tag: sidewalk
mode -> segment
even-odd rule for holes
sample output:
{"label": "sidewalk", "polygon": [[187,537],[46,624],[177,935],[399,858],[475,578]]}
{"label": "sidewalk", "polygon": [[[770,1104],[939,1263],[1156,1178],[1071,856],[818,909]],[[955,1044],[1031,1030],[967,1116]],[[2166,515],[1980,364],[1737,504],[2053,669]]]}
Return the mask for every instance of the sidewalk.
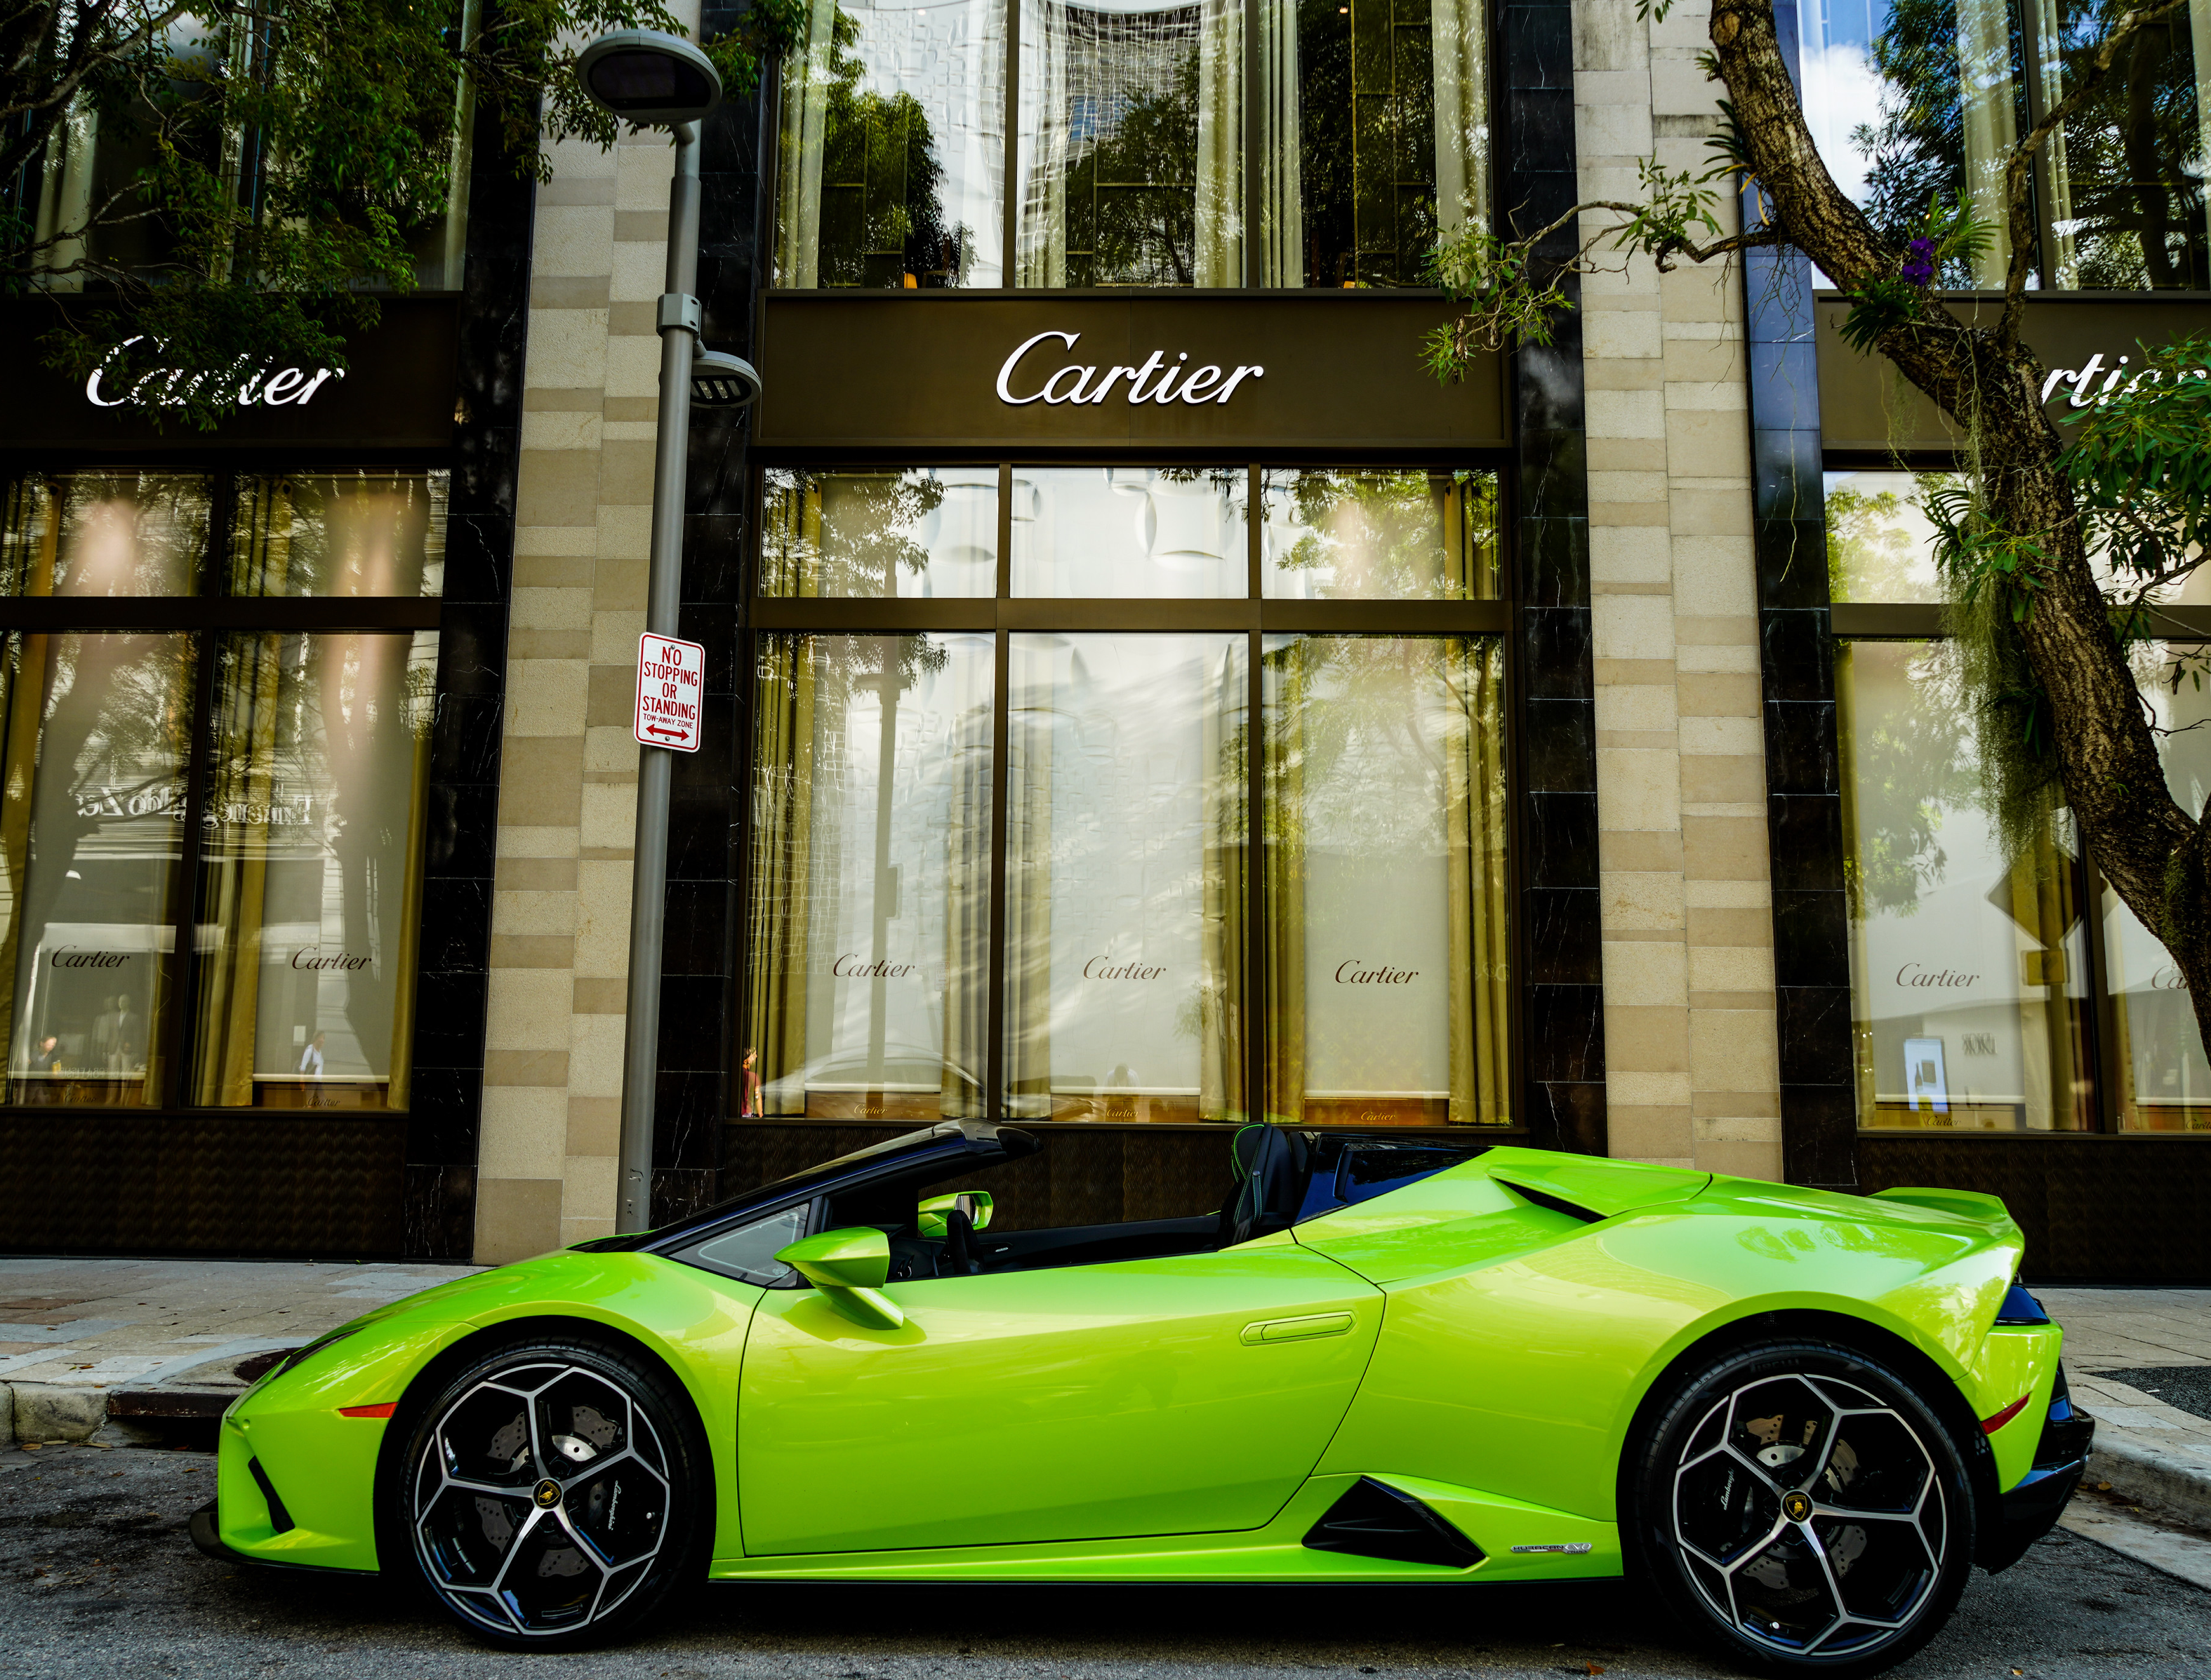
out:
{"label": "sidewalk", "polygon": [[434,1265],[0,1258],[0,1447],[15,1441],[128,1440],[137,1420],[212,1418],[278,1357],[363,1312],[477,1268]]}
{"label": "sidewalk", "polygon": [[2066,1331],[2064,1362],[2074,1398],[2098,1420],[2090,1480],[2106,1483],[2129,1502],[2211,1531],[2211,1290],[2112,1287],[2036,1290],[2044,1307]]}

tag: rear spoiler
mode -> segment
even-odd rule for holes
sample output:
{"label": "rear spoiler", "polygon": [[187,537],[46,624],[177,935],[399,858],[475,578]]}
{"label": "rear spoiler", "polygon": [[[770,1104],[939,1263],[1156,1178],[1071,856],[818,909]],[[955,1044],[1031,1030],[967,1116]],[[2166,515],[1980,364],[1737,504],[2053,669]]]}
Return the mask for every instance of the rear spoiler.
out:
{"label": "rear spoiler", "polygon": [[2003,1200],[1995,1195],[1942,1187],[1899,1187],[1874,1193],[1872,1199],[1900,1202],[1923,1207],[1977,1223],[2007,1224],[2012,1221]]}

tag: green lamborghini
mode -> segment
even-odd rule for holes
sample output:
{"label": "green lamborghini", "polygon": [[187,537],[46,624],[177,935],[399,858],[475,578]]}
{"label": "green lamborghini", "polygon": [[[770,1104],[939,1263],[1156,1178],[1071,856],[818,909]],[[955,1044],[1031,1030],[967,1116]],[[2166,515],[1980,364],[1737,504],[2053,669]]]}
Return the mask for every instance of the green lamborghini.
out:
{"label": "green lamborghini", "polygon": [[543,1650],[615,1636],[696,1580],[1491,1583],[1643,1575],[1685,1620],[1752,1667],[1851,1673],[1886,1667],[1929,1638],[1953,1610],[1972,1564],[2001,1569],[2052,1525],[2081,1473],[2093,1423],[2068,1402],[2057,1327],[2015,1282],[2022,1238],[1998,1201],[1958,1191],[1899,1189],[1865,1198],[1520,1148],[1249,1125],[1224,1140],[1225,1205],[1216,1215],[1074,1228],[1015,1229],[992,1217],[991,1171],[1047,1145],[1015,1127],[948,1121],[810,1169],[663,1230],[597,1241],[437,1288],[368,1314],[298,1351],[233,1404],[221,1426],[219,1498],[195,1516],[195,1539],[226,1559],[401,1577],[490,1641]]}

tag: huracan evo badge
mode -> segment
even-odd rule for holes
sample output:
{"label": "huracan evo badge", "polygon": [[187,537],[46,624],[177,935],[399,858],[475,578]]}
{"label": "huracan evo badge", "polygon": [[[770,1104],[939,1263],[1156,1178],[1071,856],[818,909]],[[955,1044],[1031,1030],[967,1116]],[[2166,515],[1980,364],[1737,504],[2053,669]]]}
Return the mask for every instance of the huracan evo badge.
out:
{"label": "huracan evo badge", "polygon": [[1592,1550],[1593,1542],[1581,1542],[1513,1545],[1511,1550],[1513,1554],[1551,1554],[1579,1555],[1587,1554]]}
{"label": "huracan evo badge", "polygon": [[697,752],[702,742],[704,650],[702,644],[647,633],[640,636],[633,733],[639,743],[688,752]]}

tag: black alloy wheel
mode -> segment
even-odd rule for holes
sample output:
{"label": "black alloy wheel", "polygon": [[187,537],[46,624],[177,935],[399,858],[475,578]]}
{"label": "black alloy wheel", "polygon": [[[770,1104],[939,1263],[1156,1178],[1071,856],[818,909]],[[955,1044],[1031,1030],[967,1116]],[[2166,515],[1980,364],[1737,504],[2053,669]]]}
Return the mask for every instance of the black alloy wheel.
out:
{"label": "black alloy wheel", "polygon": [[391,1479],[385,1534],[403,1540],[432,1598],[470,1631],[500,1646],[540,1650],[604,1642],[635,1624],[681,1586],[702,1579],[710,1520],[711,1462],[691,1405],[664,1374],[627,1351],[581,1340],[535,1342],[498,1350],[460,1373],[417,1415],[400,1476]]}
{"label": "black alloy wheel", "polygon": [[1873,1674],[1909,1656],[1941,1628],[1960,1598],[1974,1548],[1975,1515],[1972,1483],[1955,1440],[1911,1381],[1884,1364],[1838,1345],[1795,1340],[1737,1351],[1715,1366],[1675,1377],[1657,1399],[1626,1469],[1630,1556],[1678,1617],[1736,1660],[1774,1673]]}

